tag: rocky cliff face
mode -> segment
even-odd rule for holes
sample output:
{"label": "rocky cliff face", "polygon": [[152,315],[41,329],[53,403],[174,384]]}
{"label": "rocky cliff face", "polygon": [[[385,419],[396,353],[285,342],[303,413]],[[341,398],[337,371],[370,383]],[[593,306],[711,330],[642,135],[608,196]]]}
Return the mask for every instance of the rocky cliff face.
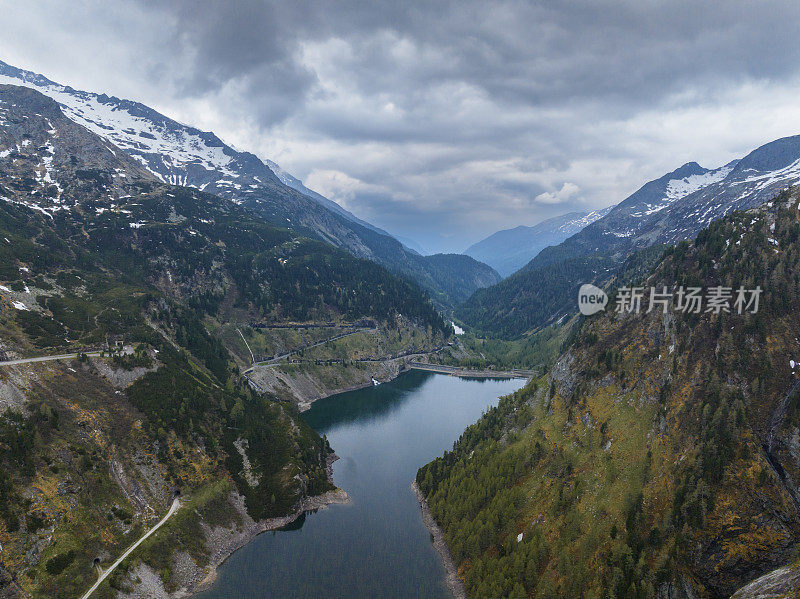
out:
{"label": "rocky cliff face", "polygon": [[796,596],[800,587],[800,568],[797,564],[777,569],[764,575],[741,588],[732,595],[732,599],[789,599]]}

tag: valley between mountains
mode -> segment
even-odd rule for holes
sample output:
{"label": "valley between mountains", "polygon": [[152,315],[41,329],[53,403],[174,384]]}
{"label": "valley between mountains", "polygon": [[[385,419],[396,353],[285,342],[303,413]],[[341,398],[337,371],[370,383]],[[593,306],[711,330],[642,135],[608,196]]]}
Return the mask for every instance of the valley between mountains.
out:
{"label": "valley between mountains", "polygon": [[[177,491],[187,498],[184,507],[97,591],[99,597],[136,590],[137,581],[153,572],[170,592],[195,589],[226,555],[259,531],[287,522],[286,517],[343,497],[330,482],[331,447],[298,417],[298,402],[395,375],[405,354],[424,355],[450,342],[452,331],[417,284],[332,246],[269,224],[253,209],[196,189],[167,185],[115,147],[66,117],[55,101],[25,87],[0,86],[0,197],[2,305],[0,332],[4,360],[76,352],[75,359],[2,366],[2,531],[3,592],[19,595],[76,597],[92,585],[96,571],[86,563],[112,561],[165,511]],[[256,357],[294,354],[243,376]],[[268,384],[261,370],[280,373]],[[356,333],[333,340],[342,330]],[[312,395],[297,380],[314,387]]]}
{"label": "valley between mountains", "polygon": [[[142,104],[71,88],[0,62],[0,597],[81,597],[137,540],[144,539],[97,588],[92,597],[185,597],[211,587],[221,563],[260,533],[289,525],[305,513],[350,499],[332,477],[337,448],[303,419],[316,400],[394,380],[417,364],[457,375],[523,374],[528,380],[465,430],[448,451],[419,468],[415,481],[440,550],[453,558],[447,580],[468,598],[616,597],[673,599],[792,596],[800,591],[800,413],[797,393],[800,365],[800,137],[781,138],[715,170],[689,162],[602,211],[567,214],[536,225],[498,232],[461,254],[423,255],[317,193],[270,161],[230,148],[215,135],[176,122]],[[615,312],[622,288],[677,286],[763,289],[758,312]],[[349,394],[346,410],[362,405],[365,419],[397,409],[408,389],[399,386],[365,400]],[[609,309],[590,318],[578,315],[575,300],[580,284],[592,282],[610,294]]]}

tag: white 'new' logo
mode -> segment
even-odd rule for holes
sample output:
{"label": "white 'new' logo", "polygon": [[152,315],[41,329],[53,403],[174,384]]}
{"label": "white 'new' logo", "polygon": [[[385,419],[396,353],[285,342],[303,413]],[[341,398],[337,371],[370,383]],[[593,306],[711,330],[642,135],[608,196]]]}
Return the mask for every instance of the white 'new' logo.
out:
{"label": "white 'new' logo", "polygon": [[608,302],[608,296],[603,290],[591,284],[585,284],[580,287],[578,295],[578,306],[581,314],[589,316],[604,310]]}

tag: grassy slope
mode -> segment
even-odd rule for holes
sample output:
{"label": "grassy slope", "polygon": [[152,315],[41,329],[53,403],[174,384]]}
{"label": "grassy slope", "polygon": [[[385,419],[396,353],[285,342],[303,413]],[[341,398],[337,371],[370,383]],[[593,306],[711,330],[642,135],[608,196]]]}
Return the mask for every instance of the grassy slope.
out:
{"label": "grassy slope", "polygon": [[432,361],[443,364],[482,369],[490,368],[499,369],[517,368],[522,369],[539,368],[542,373],[546,372],[558,356],[577,322],[577,317],[562,324],[555,324],[519,339],[507,340],[492,338],[484,338],[468,333],[457,338],[458,343],[433,357]]}

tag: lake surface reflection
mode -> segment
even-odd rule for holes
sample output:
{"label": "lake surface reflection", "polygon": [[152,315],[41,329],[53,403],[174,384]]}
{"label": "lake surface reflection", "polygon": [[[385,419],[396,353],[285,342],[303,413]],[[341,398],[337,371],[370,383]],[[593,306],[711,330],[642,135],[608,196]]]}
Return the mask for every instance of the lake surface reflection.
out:
{"label": "lake surface reflection", "polygon": [[221,567],[215,587],[198,596],[204,599],[269,597],[282,598],[450,598],[443,581],[444,572],[439,556],[433,548],[410,485],[420,467],[448,449],[468,425],[477,420],[486,408],[497,403],[499,397],[522,387],[522,380],[463,379],[411,370],[390,383],[333,396],[315,403],[302,417],[321,434],[325,434],[341,459],[334,464],[334,481],[352,497],[349,505],[334,505],[302,517],[284,530],[264,533],[236,553]]}

